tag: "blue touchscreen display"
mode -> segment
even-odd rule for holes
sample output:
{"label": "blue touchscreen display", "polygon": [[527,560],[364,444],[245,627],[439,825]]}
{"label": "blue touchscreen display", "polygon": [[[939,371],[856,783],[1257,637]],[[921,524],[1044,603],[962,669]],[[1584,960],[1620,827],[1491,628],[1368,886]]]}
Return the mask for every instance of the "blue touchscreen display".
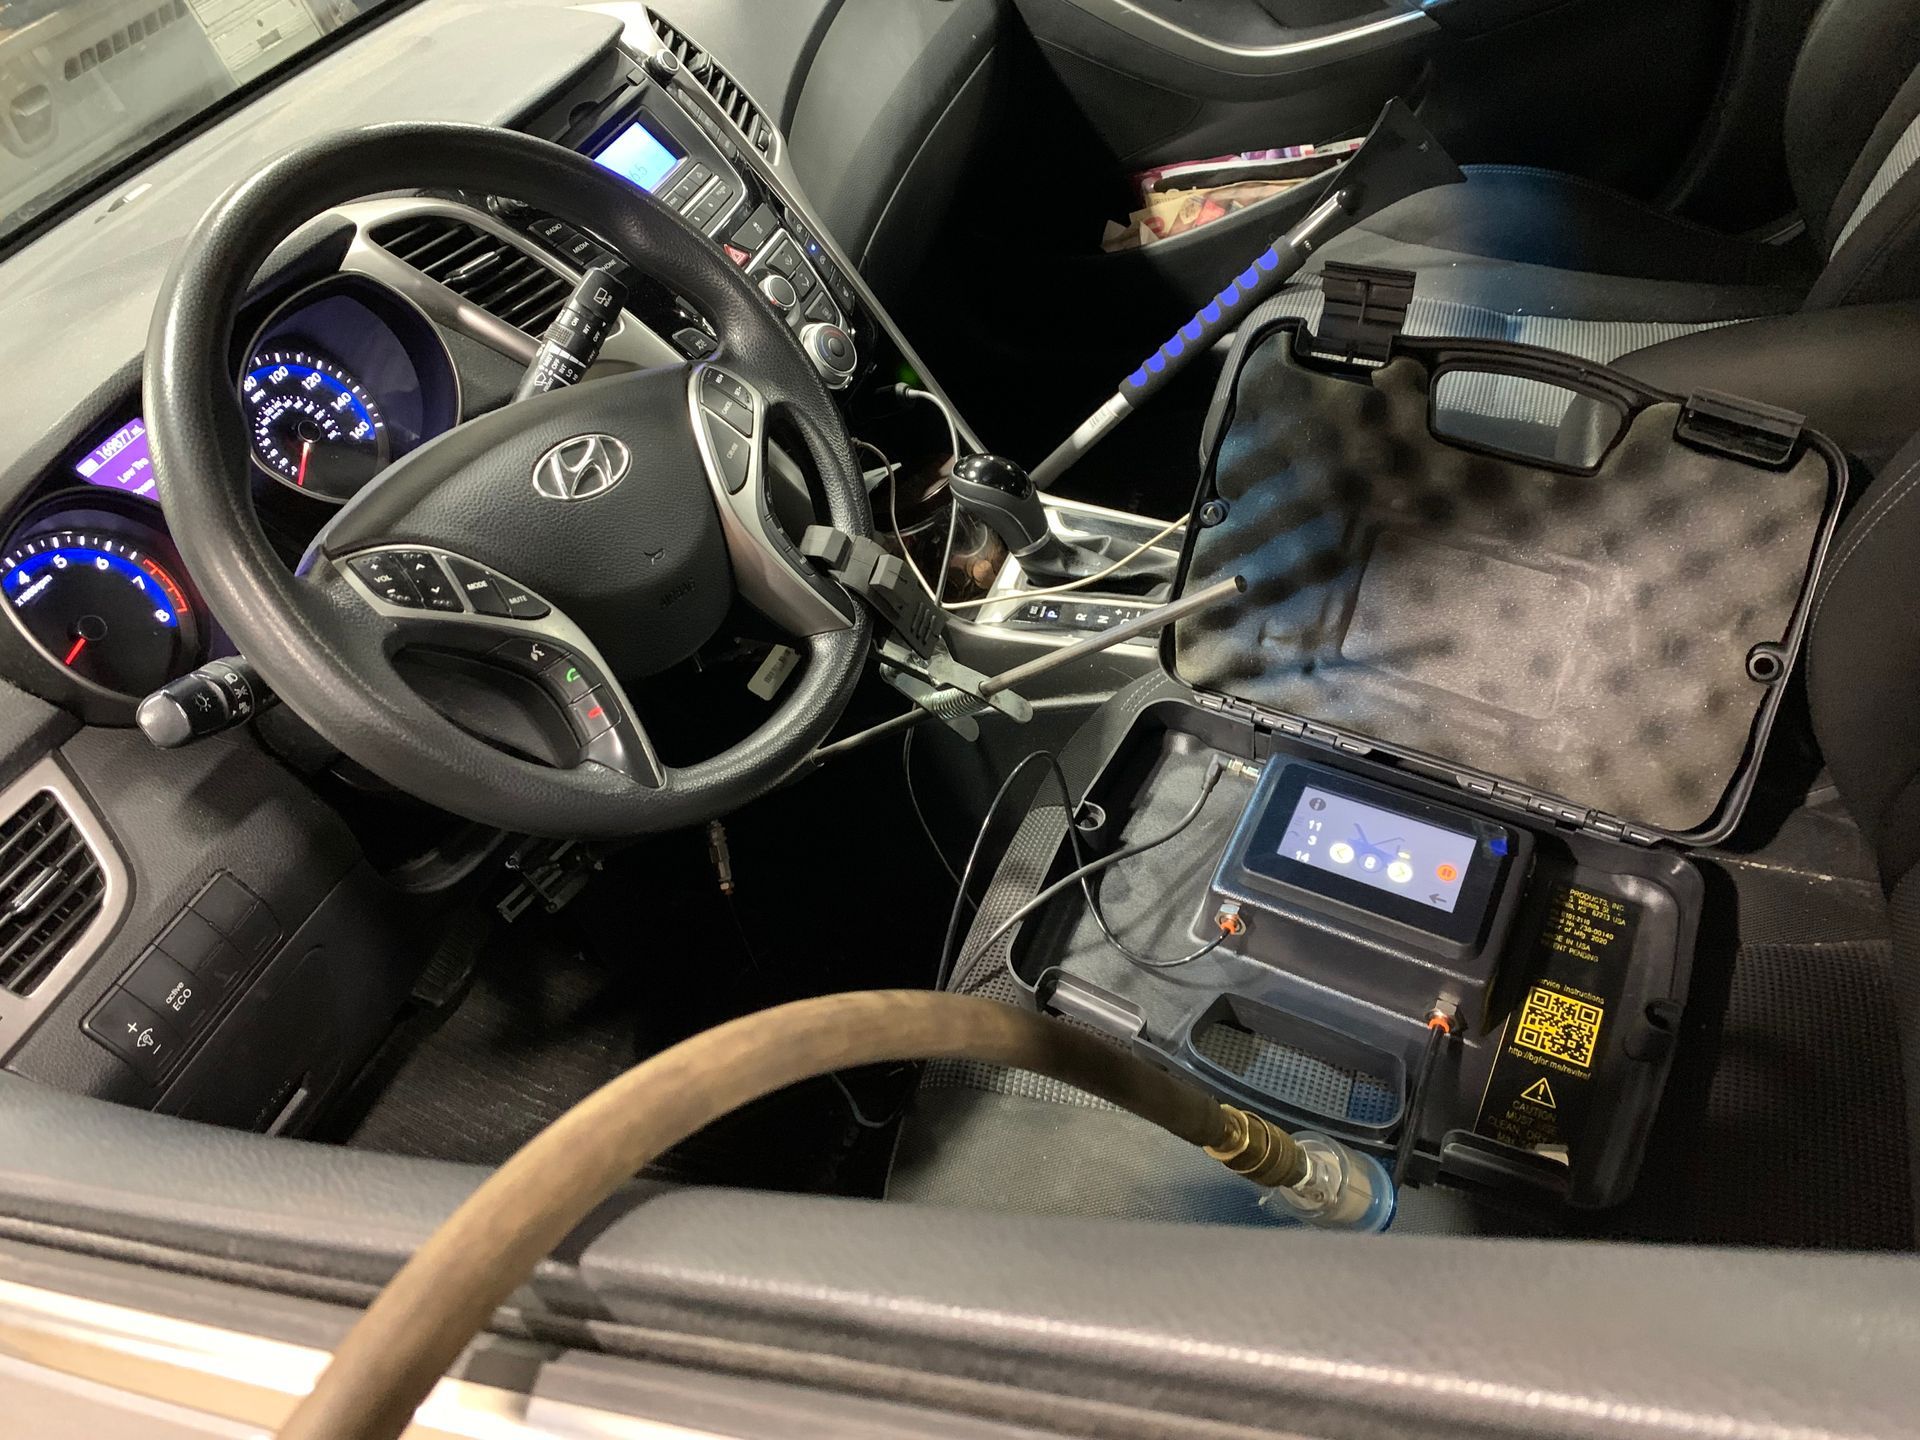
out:
{"label": "blue touchscreen display", "polygon": [[1424,904],[1452,914],[1476,851],[1476,839],[1309,785],[1303,789],[1277,850],[1282,856]]}

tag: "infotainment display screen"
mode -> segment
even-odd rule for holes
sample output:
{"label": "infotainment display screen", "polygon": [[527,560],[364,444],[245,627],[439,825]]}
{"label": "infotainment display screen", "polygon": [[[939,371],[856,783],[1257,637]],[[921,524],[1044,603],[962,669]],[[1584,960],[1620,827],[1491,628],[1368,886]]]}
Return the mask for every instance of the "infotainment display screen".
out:
{"label": "infotainment display screen", "polygon": [[653,192],[683,157],[637,120],[625,128],[595,156],[596,162],[645,190]]}
{"label": "infotainment display screen", "polygon": [[108,436],[74,464],[73,468],[78,477],[87,483],[151,498],[156,487],[151,465],[146,427],[142,418],[135,417]]}

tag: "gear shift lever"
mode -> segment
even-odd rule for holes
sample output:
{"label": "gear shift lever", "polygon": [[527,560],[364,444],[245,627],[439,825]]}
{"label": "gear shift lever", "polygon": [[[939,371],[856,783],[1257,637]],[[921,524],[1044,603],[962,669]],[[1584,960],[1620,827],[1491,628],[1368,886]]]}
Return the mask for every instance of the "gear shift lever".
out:
{"label": "gear shift lever", "polygon": [[[1080,580],[1110,568],[1112,561],[1126,554],[1128,546],[1112,537],[1096,535],[1061,535],[1050,526],[1047,509],[1027,472],[1012,461],[993,455],[971,455],[956,463],[950,475],[951,492],[961,507],[998,535],[1028,580],[1044,583]],[[1130,563],[1115,580],[1133,582],[1129,593],[1164,594],[1173,579],[1173,558],[1156,550]]]}
{"label": "gear shift lever", "polygon": [[1026,573],[1051,573],[1060,567],[1046,564],[1049,559],[1057,561],[1071,553],[1071,547],[1053,533],[1039,494],[1026,471],[1014,462],[995,455],[974,454],[961,459],[952,469],[950,480],[951,493],[963,508],[997,534]]}

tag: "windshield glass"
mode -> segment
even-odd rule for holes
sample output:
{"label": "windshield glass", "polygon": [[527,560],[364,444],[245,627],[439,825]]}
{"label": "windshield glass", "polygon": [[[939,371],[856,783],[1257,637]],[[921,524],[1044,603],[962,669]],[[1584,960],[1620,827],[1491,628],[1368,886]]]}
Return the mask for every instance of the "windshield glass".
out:
{"label": "windshield glass", "polygon": [[386,0],[0,0],[0,241],[134,152],[163,138],[230,94]]}

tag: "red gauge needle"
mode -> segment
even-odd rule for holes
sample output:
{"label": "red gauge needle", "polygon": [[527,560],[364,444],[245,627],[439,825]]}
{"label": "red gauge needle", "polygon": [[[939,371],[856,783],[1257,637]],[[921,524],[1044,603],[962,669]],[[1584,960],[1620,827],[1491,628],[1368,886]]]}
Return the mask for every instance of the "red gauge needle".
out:
{"label": "red gauge needle", "polygon": [[297,486],[304,487],[307,468],[309,459],[313,446],[313,440],[303,440],[299,464],[295,478]]}
{"label": "red gauge needle", "polygon": [[88,636],[82,635],[75,639],[74,643],[64,657],[64,663],[70,667],[80,655],[88,643]]}

